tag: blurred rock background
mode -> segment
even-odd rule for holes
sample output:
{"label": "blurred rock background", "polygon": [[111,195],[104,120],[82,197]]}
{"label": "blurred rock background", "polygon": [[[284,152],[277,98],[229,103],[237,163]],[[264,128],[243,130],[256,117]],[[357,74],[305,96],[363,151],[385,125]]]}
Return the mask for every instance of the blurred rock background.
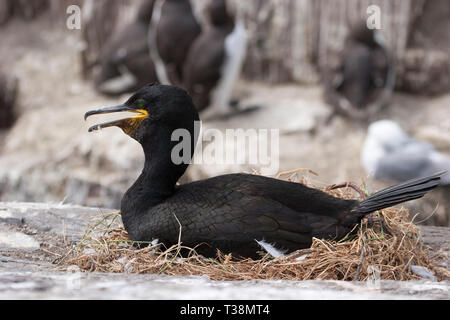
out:
{"label": "blurred rock background", "polygon": [[[396,121],[412,135],[434,144],[441,151],[450,155],[450,6],[447,0],[323,0],[313,1],[285,0],[229,0],[231,7],[244,19],[248,34],[248,50],[241,77],[236,86],[234,95],[244,105],[259,105],[263,107],[258,113],[204,123],[204,128],[280,128],[280,171],[307,167],[319,173],[319,177],[307,175],[312,183],[321,186],[348,181],[366,185],[371,192],[392,183],[374,180],[367,176],[360,163],[360,152],[368,124],[333,115],[332,108],[322,100],[321,71],[334,62],[343,45],[348,29],[348,22],[367,17],[366,7],[374,4],[381,8],[381,33],[393,55],[396,67],[396,87],[389,106],[375,116],[379,119],[389,118]],[[0,0],[0,79],[9,79],[0,82],[0,118],[4,115],[3,92],[9,92],[9,110],[14,110],[10,128],[0,129],[0,201],[52,202],[118,208],[122,194],[137,177],[142,169],[143,159],[139,145],[116,128],[109,129],[108,133],[89,134],[82,115],[88,110],[124,101],[130,94],[114,98],[101,95],[94,90],[93,78],[102,50],[109,38],[130,21],[138,7],[140,1],[122,0],[42,0],[22,1]],[[447,187],[433,193],[425,199],[409,204],[413,214],[423,213],[417,220],[429,224],[450,225],[450,191]],[[192,165],[182,180],[188,181],[225,173],[259,170],[249,165]],[[67,7],[73,3],[82,7],[81,30],[70,30],[66,27]],[[194,0],[193,4],[201,22],[206,0]]]}

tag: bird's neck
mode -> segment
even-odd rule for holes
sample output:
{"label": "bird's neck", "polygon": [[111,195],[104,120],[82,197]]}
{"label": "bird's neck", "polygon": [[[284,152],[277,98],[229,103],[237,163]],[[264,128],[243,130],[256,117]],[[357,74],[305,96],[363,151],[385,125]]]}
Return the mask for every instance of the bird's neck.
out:
{"label": "bird's neck", "polygon": [[211,23],[214,27],[223,29],[224,30],[228,33],[232,32],[235,26],[234,19],[225,12],[222,13],[224,14],[220,16],[220,18],[211,17],[212,20]]}
{"label": "bird's neck", "polygon": [[145,158],[145,163],[143,171],[135,182],[128,190],[123,197],[121,205],[122,216],[129,214],[134,215],[148,211],[148,209],[161,203],[174,194],[177,180],[183,175],[189,164],[183,162],[176,165],[177,160],[172,159],[172,149],[180,142],[176,141],[171,141],[171,134],[170,130],[161,129],[154,133],[145,143],[141,143],[144,150]]}

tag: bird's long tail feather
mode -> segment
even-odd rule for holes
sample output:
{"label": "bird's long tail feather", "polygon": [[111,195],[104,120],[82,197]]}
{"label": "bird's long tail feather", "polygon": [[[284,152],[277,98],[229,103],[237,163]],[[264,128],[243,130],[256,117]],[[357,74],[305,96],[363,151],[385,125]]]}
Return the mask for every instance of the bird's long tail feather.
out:
{"label": "bird's long tail feather", "polygon": [[440,179],[446,172],[440,172],[430,176],[411,180],[405,182],[382,190],[361,201],[358,207],[358,212],[363,215],[401,203],[420,198],[439,185]]}

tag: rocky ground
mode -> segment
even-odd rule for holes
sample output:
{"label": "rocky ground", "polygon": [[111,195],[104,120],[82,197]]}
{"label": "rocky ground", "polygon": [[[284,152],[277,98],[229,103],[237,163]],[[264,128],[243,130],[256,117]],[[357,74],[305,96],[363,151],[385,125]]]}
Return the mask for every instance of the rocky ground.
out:
{"label": "rocky ground", "polygon": [[[398,281],[360,282],[328,281],[321,280],[307,281],[258,280],[252,281],[213,281],[206,277],[197,276],[179,277],[160,275],[115,274],[107,273],[84,273],[74,266],[68,266],[61,263],[61,259],[68,252],[72,245],[81,239],[88,225],[92,223],[99,214],[112,212],[108,209],[88,208],[65,205],[53,205],[32,203],[0,203],[0,299],[190,299],[363,299],[450,299],[449,291],[450,281],[437,282],[426,277],[422,280],[402,282]],[[450,237],[450,228],[422,227],[425,244],[440,249],[442,254],[447,256],[447,261],[442,262],[449,269]]]}

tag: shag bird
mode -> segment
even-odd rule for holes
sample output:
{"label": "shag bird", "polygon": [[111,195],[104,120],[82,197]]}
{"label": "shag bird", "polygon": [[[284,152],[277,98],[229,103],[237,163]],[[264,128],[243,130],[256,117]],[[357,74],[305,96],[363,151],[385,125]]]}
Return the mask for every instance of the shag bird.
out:
{"label": "shag bird", "polygon": [[336,112],[352,118],[367,119],[377,113],[388,101],[394,87],[394,67],[388,50],[381,39],[378,31],[368,28],[365,21],[352,25],[345,41],[343,50],[340,55],[338,63],[328,71],[325,77],[325,100],[334,107]]}
{"label": "shag bird", "polygon": [[[251,174],[228,174],[180,185],[175,184],[189,165],[188,161],[179,160],[191,156],[197,139],[194,128],[199,117],[192,100],[185,90],[172,86],[155,84],[145,86],[133,95],[122,105],[90,111],[85,114],[85,119],[93,115],[116,112],[132,112],[135,116],[91,126],[88,131],[114,126],[118,127],[141,144],[145,155],[145,163],[142,173],[124,195],[121,202],[121,214],[124,226],[133,241],[149,241],[157,239],[166,245],[176,244],[181,230],[181,242],[187,246],[196,247],[197,252],[206,256],[215,256],[217,248],[225,253],[232,252],[235,256],[258,257],[257,252],[260,248],[257,241],[273,244],[276,248],[291,251],[311,246],[312,238],[341,239],[367,214],[390,206],[421,197],[439,184],[441,173],[410,181],[381,191],[361,201],[340,199],[304,185]],[[174,130],[181,130],[186,140],[176,141],[173,137]],[[180,149],[180,143],[189,146]]]}
{"label": "shag bird", "polygon": [[157,81],[157,77],[154,64],[150,56],[147,38],[148,38],[149,24],[152,16],[154,0],[143,0],[140,5],[135,19],[121,31],[110,39],[106,45],[100,58],[100,71],[95,79],[95,85],[97,90],[103,94],[112,95],[119,95],[128,92],[134,92],[143,86],[148,83]]}
{"label": "shag bird", "polygon": [[203,120],[217,116],[226,114],[230,112],[230,101],[233,87],[239,75],[246,52],[246,33],[242,22],[237,19],[235,20],[228,11],[225,0],[212,0],[207,9],[207,14],[209,18],[209,26],[203,30],[199,37],[194,41],[187,57],[184,69],[184,87],[193,99],[194,104],[200,112]]}
{"label": "shag bird", "polygon": [[431,174],[438,171],[447,170],[447,174],[441,177],[441,184],[446,185],[450,185],[450,158],[437,150],[430,144],[417,140],[406,134],[396,122],[389,120],[381,120],[371,124],[368,129],[368,133],[361,152],[361,161],[367,173],[373,175],[373,178],[394,181],[401,181]]}
{"label": "shag bird", "polygon": [[191,4],[189,0],[156,0],[154,11],[151,22],[152,31],[150,32],[149,39],[151,54],[156,66],[157,75],[160,83],[178,85],[182,85],[183,77],[183,67],[189,50],[193,42],[201,32],[201,28],[192,10]]}

